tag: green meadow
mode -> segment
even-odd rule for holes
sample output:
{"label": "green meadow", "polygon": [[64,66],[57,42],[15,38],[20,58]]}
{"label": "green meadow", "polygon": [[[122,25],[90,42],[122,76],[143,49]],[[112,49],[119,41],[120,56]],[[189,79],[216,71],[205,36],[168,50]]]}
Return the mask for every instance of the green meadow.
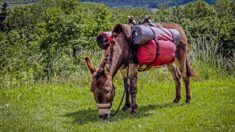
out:
{"label": "green meadow", "polygon": [[[204,80],[192,79],[192,91],[193,97],[191,103],[187,105],[184,102],[185,90],[182,86],[182,100],[177,104],[173,104],[172,101],[175,94],[175,87],[172,79],[169,79],[170,74],[166,73],[162,75],[161,70],[154,70],[149,72],[140,73],[139,77],[137,98],[138,108],[138,112],[135,116],[131,116],[128,112],[119,111],[117,115],[107,120],[98,119],[98,112],[96,108],[94,98],[89,86],[90,76],[88,72],[89,77],[84,77],[83,84],[38,84],[7,88],[0,89],[0,130],[3,131],[230,131],[234,131],[235,127],[235,95],[235,78],[229,78],[207,79]],[[116,96],[114,102],[113,111],[117,108],[123,91],[122,82],[119,74],[115,80],[116,90]],[[157,76],[160,71],[161,77]]]}

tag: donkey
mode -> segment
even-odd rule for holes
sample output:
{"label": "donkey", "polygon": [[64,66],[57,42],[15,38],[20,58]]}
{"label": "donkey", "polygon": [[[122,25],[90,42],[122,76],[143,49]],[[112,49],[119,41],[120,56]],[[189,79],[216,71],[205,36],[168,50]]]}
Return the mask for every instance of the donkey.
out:
{"label": "donkey", "polygon": [[[137,79],[138,69],[143,66],[139,64],[132,61],[128,63],[128,57],[131,54],[128,45],[128,40],[131,35],[131,29],[130,25],[126,24],[117,24],[114,28],[112,32],[111,40],[110,45],[105,52],[103,57],[101,63],[98,68],[93,65],[89,58],[85,58],[86,64],[92,76],[91,87],[91,92],[93,92],[96,103],[99,110],[98,114],[100,118],[105,118],[109,117],[110,111],[115,94],[115,88],[113,84],[113,80],[119,69],[122,75],[124,83],[128,83],[126,73],[128,69],[130,74],[130,80],[128,89],[126,93],[126,97],[124,106],[122,108],[123,111],[127,111],[130,107],[131,109],[130,114],[133,115],[137,112],[137,105],[136,101],[137,89]],[[190,67],[187,54],[188,50],[188,43],[187,38],[183,29],[180,25],[175,23],[169,22],[164,22],[160,23],[155,23],[156,27],[162,27],[166,28],[175,29],[179,31],[181,35],[180,43],[176,45],[176,55],[174,63],[167,64],[168,69],[172,75],[175,82],[176,88],[176,93],[174,98],[173,103],[178,103],[181,98],[181,83],[182,77],[185,84],[186,90],[186,98],[185,102],[189,104],[192,97],[190,86],[190,77],[195,75],[195,73]],[[127,64],[130,66],[127,68]]]}

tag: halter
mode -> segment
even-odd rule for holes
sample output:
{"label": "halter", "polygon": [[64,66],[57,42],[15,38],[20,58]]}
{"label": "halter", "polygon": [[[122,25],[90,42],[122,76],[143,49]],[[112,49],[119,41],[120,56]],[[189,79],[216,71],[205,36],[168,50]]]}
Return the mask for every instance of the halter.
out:
{"label": "halter", "polygon": [[[126,74],[127,76],[124,80],[124,91],[120,102],[118,107],[114,113],[108,113],[108,117],[110,114],[111,116],[115,116],[118,112],[119,111],[123,101],[126,93],[127,93],[128,89],[129,72],[129,64],[128,62],[127,69],[127,74]],[[98,109],[100,109],[104,111],[110,108],[111,108],[112,104],[113,103],[96,103]],[[131,58],[131,57],[129,57],[128,60],[129,63]]]}
{"label": "halter", "polygon": [[110,103],[96,103],[97,107],[100,109],[107,109],[111,108],[112,104]]}

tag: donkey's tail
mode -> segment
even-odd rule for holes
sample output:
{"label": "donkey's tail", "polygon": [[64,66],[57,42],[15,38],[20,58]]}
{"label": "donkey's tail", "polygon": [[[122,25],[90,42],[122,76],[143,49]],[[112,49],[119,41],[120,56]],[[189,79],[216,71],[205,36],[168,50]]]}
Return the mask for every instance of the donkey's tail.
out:
{"label": "donkey's tail", "polygon": [[187,76],[193,76],[191,77],[198,76],[198,73],[197,73],[193,70],[192,69],[190,66],[189,61],[187,56],[186,61],[186,66]]}

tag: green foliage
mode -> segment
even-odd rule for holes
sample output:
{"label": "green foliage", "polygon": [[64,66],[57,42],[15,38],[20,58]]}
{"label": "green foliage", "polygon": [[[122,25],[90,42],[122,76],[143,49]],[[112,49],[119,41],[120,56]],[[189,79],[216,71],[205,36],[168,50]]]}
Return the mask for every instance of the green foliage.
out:
{"label": "green foliage", "polygon": [[[189,42],[190,47],[193,48],[194,54],[192,59],[196,60],[200,60],[204,57],[204,60],[208,60],[218,67],[223,67],[223,69],[227,69],[229,71],[234,71],[234,66],[233,64],[234,58],[233,54],[235,50],[234,39],[234,35],[235,21],[234,12],[235,4],[231,0],[223,1],[219,1],[214,5],[210,5],[202,1],[198,0],[198,1],[187,4],[183,6],[179,6],[156,11],[154,17],[155,21],[170,21],[178,23],[183,26],[186,32]],[[214,54],[208,53],[210,52],[201,54],[199,54],[206,50],[204,49],[208,49],[205,51],[216,50]],[[206,56],[209,54],[216,59],[211,61],[211,57],[207,58]],[[195,50],[195,46],[197,47]],[[210,49],[207,48],[210,47]],[[204,62],[207,63],[209,62]]]}
{"label": "green foliage", "polygon": [[183,26],[189,39],[189,43],[191,48],[190,60],[195,63],[199,60],[221,69],[230,70],[230,74],[233,74],[234,67],[234,63],[231,57],[234,50],[234,33],[235,23],[234,12],[235,4],[230,0],[224,1],[220,0],[214,5],[210,5],[202,1],[198,1],[186,4],[186,5],[169,8],[165,7],[159,10],[153,10],[142,8],[131,8],[127,7],[121,8],[111,8],[102,4],[90,3],[81,3],[76,0],[42,0],[38,2],[30,5],[16,7],[9,10],[8,15],[4,22],[4,31],[0,32],[0,56],[1,65],[0,70],[1,76],[0,80],[1,84],[10,83],[15,84],[36,81],[49,80],[58,80],[62,78],[73,78],[84,70],[83,57],[87,55],[93,56],[97,54],[100,55],[93,60],[99,60],[101,52],[97,49],[95,39],[96,35],[102,31],[110,31],[116,23],[127,23],[127,16],[133,15],[139,22],[146,14],[151,15],[154,22],[165,21],[170,21],[178,23]]}
{"label": "green foliage", "polygon": [[15,80],[21,81],[42,80],[46,79],[49,80],[54,77],[64,77],[64,78],[79,72],[80,68],[79,63],[83,60],[79,56],[81,51],[86,50],[90,50],[95,48],[95,36],[103,30],[111,30],[111,21],[110,23],[111,14],[108,7],[98,4],[83,4],[75,0],[65,1],[59,1],[55,2],[51,0],[43,1],[32,5],[15,7],[11,10],[5,21],[5,32],[0,33],[2,37],[1,42],[1,51],[5,51],[1,57],[2,64],[1,69],[3,77],[1,78],[1,82],[13,81]]}

